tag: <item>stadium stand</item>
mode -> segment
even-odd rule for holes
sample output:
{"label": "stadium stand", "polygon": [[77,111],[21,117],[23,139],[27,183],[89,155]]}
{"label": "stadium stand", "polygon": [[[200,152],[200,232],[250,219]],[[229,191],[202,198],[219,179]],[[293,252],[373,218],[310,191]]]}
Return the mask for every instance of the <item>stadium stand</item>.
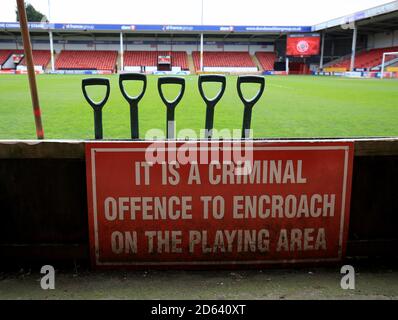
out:
{"label": "stadium stand", "polygon": [[[398,71],[398,62],[396,62],[394,63],[389,65],[388,68],[396,68]],[[394,59],[398,58],[398,57],[394,57]]]}
{"label": "stadium stand", "polygon": [[[387,48],[381,48],[362,51],[356,54],[355,63],[355,68],[365,68],[369,70],[374,67],[379,66],[382,62],[382,57],[384,52],[394,52],[398,51],[398,47],[391,47]],[[331,68],[343,68],[348,71],[350,67],[351,56],[349,55],[328,64],[324,67]],[[389,61],[395,58],[387,55],[386,61]]]}
{"label": "stadium stand", "polygon": [[4,49],[0,50],[0,66],[4,64],[9,58],[11,54],[23,54],[24,52],[23,50],[11,49]]}
{"label": "stadium stand", "polygon": [[266,71],[273,71],[274,69],[274,64],[276,60],[276,53],[274,52],[256,52],[255,55],[260,63],[262,68]]}
{"label": "stadium stand", "polygon": [[[34,50],[32,51],[33,57],[33,61],[35,66],[42,66],[44,70],[48,64],[51,58],[51,54],[49,50]],[[26,66],[26,62],[25,59],[23,59],[20,64],[21,65]]]}
{"label": "stadium stand", "polygon": [[11,55],[13,51],[11,50],[0,50],[0,66],[4,64],[8,59],[10,55]]}
{"label": "stadium stand", "polygon": [[171,55],[172,65],[173,66],[181,67],[182,70],[188,70],[188,64],[187,53],[184,51],[124,51],[124,66],[157,66],[158,60],[158,56],[167,55]]}
{"label": "stadium stand", "polygon": [[[248,52],[215,52],[205,51],[203,54],[203,65],[206,67],[221,67],[252,68],[256,67]],[[194,51],[192,54],[195,67],[196,71],[200,69],[200,52]]]}
{"label": "stadium stand", "polygon": [[116,67],[117,58],[118,54],[117,51],[97,51],[77,50],[71,51],[63,50],[59,55],[56,61],[55,68],[59,70],[95,70],[114,71]]}

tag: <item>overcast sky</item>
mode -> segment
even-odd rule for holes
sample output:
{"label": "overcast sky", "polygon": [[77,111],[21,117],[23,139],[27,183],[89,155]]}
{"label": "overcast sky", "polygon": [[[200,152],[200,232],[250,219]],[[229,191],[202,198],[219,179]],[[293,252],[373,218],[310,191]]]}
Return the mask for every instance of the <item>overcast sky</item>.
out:
{"label": "overcast sky", "polygon": [[[229,25],[312,25],[369,8],[390,2],[385,0],[277,0],[203,0],[204,6],[203,24]],[[186,24],[190,25],[201,24],[201,10],[202,0],[50,0],[52,22],[87,23],[148,24]],[[16,0],[1,0],[0,22],[16,22],[15,10]],[[29,2],[37,9],[49,17],[48,0],[30,0]]]}

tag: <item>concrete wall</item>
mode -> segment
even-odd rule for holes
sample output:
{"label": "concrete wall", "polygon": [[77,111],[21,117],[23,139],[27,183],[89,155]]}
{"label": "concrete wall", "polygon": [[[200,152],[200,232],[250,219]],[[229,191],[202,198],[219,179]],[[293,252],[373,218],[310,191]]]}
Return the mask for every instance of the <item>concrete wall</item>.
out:
{"label": "concrete wall", "polygon": [[[157,41],[155,37],[149,38],[135,38],[130,36],[124,38],[124,50],[147,51],[151,51],[162,50],[167,51],[171,50],[176,51],[185,51],[189,53],[200,50],[200,43],[198,37],[184,38],[175,39],[171,38],[162,38]],[[120,46],[119,37],[96,37],[72,35],[72,36],[54,37],[54,48],[57,53],[63,50],[109,50],[120,51]],[[252,54],[258,51],[274,51],[274,47],[273,42],[268,39],[251,41],[243,38],[232,41],[228,39],[223,40],[208,38],[205,37],[205,42],[204,51],[248,51]],[[4,36],[0,38],[0,49],[23,49],[22,40],[18,37]],[[34,36],[32,40],[33,49],[40,50],[50,50],[49,36]]]}
{"label": "concrete wall", "polygon": [[397,30],[385,33],[378,33],[371,35],[369,35],[368,40],[368,49],[379,48],[398,46],[398,30]]}

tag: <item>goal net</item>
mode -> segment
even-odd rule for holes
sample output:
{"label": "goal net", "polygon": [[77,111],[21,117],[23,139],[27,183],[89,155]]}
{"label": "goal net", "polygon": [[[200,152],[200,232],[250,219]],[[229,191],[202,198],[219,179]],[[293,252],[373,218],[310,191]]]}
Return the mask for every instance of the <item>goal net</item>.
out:
{"label": "goal net", "polygon": [[381,69],[380,78],[382,79],[385,77],[391,77],[393,72],[398,72],[398,52],[384,52],[383,55]]}

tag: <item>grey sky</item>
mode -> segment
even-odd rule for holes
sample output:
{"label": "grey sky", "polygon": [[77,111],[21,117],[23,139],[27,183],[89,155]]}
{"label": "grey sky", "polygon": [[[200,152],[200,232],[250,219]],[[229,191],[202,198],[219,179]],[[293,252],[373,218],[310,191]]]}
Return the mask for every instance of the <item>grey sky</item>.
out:
{"label": "grey sky", "polygon": [[[331,1],[319,0],[281,0],[277,1],[255,0],[204,0],[204,24],[227,25],[311,25],[386,3],[391,2],[387,0],[335,0]],[[130,0],[51,0],[51,18],[52,22],[87,23],[110,23],[133,24],[187,24],[192,25],[201,23],[201,6],[202,0],[140,0],[136,1]],[[0,22],[11,22],[16,21],[15,12],[16,0],[1,0]],[[30,0],[29,2],[39,10],[48,16],[48,0]]]}

